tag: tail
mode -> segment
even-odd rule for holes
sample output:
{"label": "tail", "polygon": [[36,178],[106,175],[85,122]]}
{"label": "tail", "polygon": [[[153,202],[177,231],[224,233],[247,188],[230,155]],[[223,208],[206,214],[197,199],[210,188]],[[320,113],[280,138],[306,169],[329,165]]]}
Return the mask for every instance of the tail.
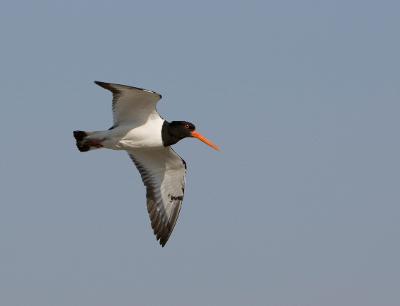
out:
{"label": "tail", "polygon": [[91,148],[89,144],[85,139],[88,135],[88,133],[84,131],[74,131],[73,133],[75,140],[76,138],[76,143],[77,147],[80,152],[86,152],[90,150]]}

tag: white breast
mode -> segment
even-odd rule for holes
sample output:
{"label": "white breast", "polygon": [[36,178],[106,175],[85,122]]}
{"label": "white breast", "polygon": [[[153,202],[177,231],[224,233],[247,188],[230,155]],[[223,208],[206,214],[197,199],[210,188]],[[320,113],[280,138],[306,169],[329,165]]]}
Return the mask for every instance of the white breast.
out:
{"label": "white breast", "polygon": [[122,136],[118,142],[119,149],[127,150],[133,148],[148,148],[163,147],[163,145],[161,133],[164,120],[158,116],[157,117],[149,119],[145,124],[137,127],[121,126],[120,129],[126,129],[126,133]]}

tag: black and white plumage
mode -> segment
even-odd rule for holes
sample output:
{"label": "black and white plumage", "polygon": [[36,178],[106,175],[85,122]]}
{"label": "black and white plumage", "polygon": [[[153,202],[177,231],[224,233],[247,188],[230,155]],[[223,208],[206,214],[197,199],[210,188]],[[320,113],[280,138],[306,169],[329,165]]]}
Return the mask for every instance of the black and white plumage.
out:
{"label": "black and white plumage", "polygon": [[[146,188],[147,207],[154,233],[162,246],[166,243],[176,223],[182,204],[184,194],[186,169],[184,161],[169,147],[146,151],[142,150],[128,153],[135,164],[139,171]],[[152,165],[150,168],[148,165]]]}
{"label": "black and white plumage", "polygon": [[112,92],[113,97],[112,107],[113,111],[113,125],[109,130],[92,132],[74,131],[74,135],[78,149],[83,152],[99,148],[107,148],[117,150],[126,150],[139,171],[146,189],[147,207],[154,233],[162,246],[166,244],[175,226],[182,204],[185,186],[186,164],[182,158],[169,146],[186,137],[196,137],[218,151],[218,147],[196,131],[194,125],[185,121],[178,121],[168,122],[161,118],[156,109],[157,102],[161,99],[161,95],[153,91],[122,85],[95,81],[96,84]]}

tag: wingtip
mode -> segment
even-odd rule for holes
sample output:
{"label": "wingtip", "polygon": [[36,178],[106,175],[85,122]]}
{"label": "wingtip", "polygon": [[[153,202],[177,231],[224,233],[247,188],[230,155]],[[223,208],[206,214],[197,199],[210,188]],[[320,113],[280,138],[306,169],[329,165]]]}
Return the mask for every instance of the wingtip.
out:
{"label": "wingtip", "polygon": [[170,233],[166,236],[160,236],[158,241],[160,245],[164,248],[168,241],[171,233]]}
{"label": "wingtip", "polygon": [[122,86],[120,87],[135,89],[151,93],[155,94],[159,96],[159,99],[162,99],[162,95],[157,92],[139,87],[125,85],[121,84],[104,82],[95,80],[94,83],[105,89],[109,90],[114,93],[118,93],[119,91],[118,86]]}
{"label": "wingtip", "polygon": [[98,81],[94,81],[94,83],[105,89],[109,90],[110,91],[114,94],[119,92],[118,89],[117,89],[110,83]]}
{"label": "wingtip", "polygon": [[94,82],[95,84],[100,86],[104,88],[105,87],[107,83],[95,80]]}
{"label": "wingtip", "polygon": [[95,80],[94,83],[102,87],[107,86],[109,83],[104,82]]}

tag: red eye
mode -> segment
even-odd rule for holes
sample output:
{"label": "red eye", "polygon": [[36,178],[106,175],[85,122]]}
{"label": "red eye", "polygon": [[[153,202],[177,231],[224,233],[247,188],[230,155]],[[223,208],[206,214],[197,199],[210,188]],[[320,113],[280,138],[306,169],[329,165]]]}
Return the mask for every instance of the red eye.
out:
{"label": "red eye", "polygon": [[185,124],[185,128],[189,129],[190,128],[189,124]]}

